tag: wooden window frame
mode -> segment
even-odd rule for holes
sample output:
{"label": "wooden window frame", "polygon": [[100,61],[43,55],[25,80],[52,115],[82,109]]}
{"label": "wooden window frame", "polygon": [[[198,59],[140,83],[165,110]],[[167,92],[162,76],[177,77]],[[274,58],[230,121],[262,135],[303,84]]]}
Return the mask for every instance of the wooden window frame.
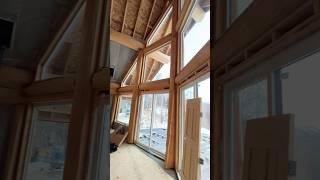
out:
{"label": "wooden window frame", "polygon": [[183,36],[183,32],[185,28],[187,22],[191,15],[192,11],[196,4],[197,0],[186,0],[186,2],[184,2],[184,10],[186,10],[182,12],[181,17],[179,14],[178,24],[177,22],[176,30],[178,34],[178,60],[177,69],[178,73],[182,72],[192,61],[197,61],[198,58],[195,57],[206,48],[208,48],[208,45],[210,50],[210,38],[207,42],[193,57],[186,65],[182,67],[183,55],[183,41],[184,37]]}
{"label": "wooden window frame", "polygon": [[161,27],[162,25],[163,27],[163,23],[166,18],[172,14],[173,10],[173,6],[171,2],[170,2],[169,6],[167,8],[164,12],[160,17],[157,22],[156,25],[148,37],[147,36],[146,42],[146,46],[150,46],[152,44],[154,43],[149,43],[151,42],[155,35]]}
{"label": "wooden window frame", "polygon": [[[129,86],[125,84],[126,81],[128,77],[131,73],[131,72],[135,70],[136,72],[138,69],[137,64],[138,66],[138,57],[137,55],[133,56],[135,57],[133,62],[131,66],[129,68],[127,72],[123,78],[123,80],[121,82],[121,87],[127,86]],[[135,69],[134,68],[135,66]]]}
{"label": "wooden window frame", "polygon": [[[314,34],[282,51],[271,57],[268,57],[266,61],[260,63],[255,67],[247,69],[236,78],[232,78],[232,80],[223,82],[223,100],[224,104],[223,108],[222,113],[224,117],[222,125],[222,131],[227,132],[232,120],[228,113],[227,107],[231,107],[231,97],[232,91],[251,83],[256,81],[260,79],[267,79],[268,108],[268,116],[278,115],[279,111],[278,109],[279,104],[276,99],[278,95],[277,88],[274,77],[274,72],[280,68],[292,63],[302,60],[306,57],[316,53],[320,53],[320,43],[315,40],[320,37],[320,31]],[[222,153],[222,161],[224,165],[222,168],[222,175],[225,179],[232,179],[226,175],[231,173],[229,164],[230,160],[227,158],[228,154]],[[222,134],[222,141],[221,152],[225,152],[227,147],[230,142],[230,137],[225,134]]]}
{"label": "wooden window frame", "polygon": [[[181,134],[182,122],[182,111],[183,113],[182,106],[182,98],[183,92],[184,90],[189,88],[193,86],[194,90],[193,94],[194,98],[198,98],[198,91],[196,87],[198,83],[209,78],[210,78],[210,72],[204,72],[206,73],[202,75],[197,77],[191,81],[188,82],[180,85],[178,87],[178,94],[179,100],[177,104],[177,117],[178,121],[177,128],[178,128],[177,133],[176,131],[178,142],[177,140],[177,144],[178,158],[178,163],[176,166],[176,171],[178,176],[181,177],[180,172],[180,157],[182,150],[181,152],[181,148],[183,148],[180,135],[181,136],[184,136]],[[211,161],[213,161],[212,158]]]}
{"label": "wooden window frame", "polygon": [[[39,113],[38,107],[45,106],[54,105],[67,104],[71,104],[72,106],[72,101],[68,100],[62,100],[60,101],[50,101],[38,103],[34,103],[30,105],[29,109],[28,116],[26,116],[27,120],[27,126],[23,127],[25,128],[25,132],[23,132],[28,134],[25,138],[24,146],[21,148],[24,148],[25,152],[20,151],[20,159],[17,177],[20,177],[21,179],[25,179],[27,174],[28,165],[30,161],[30,158],[32,149],[33,139],[35,135],[35,129],[34,131],[36,121],[39,121],[36,118]],[[70,126],[71,120],[71,116],[72,112],[70,112],[70,117],[69,121],[48,121],[51,122],[55,122],[68,123]],[[66,145],[67,147],[68,140],[66,137]],[[65,157],[64,162],[65,164],[66,159]],[[67,153],[66,150],[65,153]]]}
{"label": "wooden window frame", "polygon": [[[130,95],[131,97],[131,101],[130,106],[132,103],[133,94],[131,93],[126,93],[124,94],[119,94],[117,98],[116,109],[115,117],[113,122],[114,122],[118,123],[127,127],[129,126],[130,119],[130,115],[129,115],[129,120],[128,124],[126,124],[122,122],[118,121],[118,117],[120,108],[120,105],[121,97],[126,95]],[[131,107],[130,109],[130,114],[133,113],[131,111]]]}
{"label": "wooden window frame", "polygon": [[[139,122],[141,110],[141,99],[143,95],[150,94],[152,95],[152,113],[153,115],[154,103],[154,98],[155,94],[168,94],[168,99],[169,97],[169,90],[153,90],[151,91],[144,91],[140,92],[138,108],[137,117],[137,123],[135,129],[136,127],[135,133],[136,131],[134,138],[134,143],[138,146],[150,153],[158,157],[163,160],[165,160],[166,154],[161,154],[163,153],[156,151],[158,150],[152,149],[150,148],[150,144],[149,147],[146,147],[146,146],[142,144],[137,141],[138,138]],[[168,124],[169,122],[169,113],[168,115]],[[166,142],[167,144],[168,139],[167,137]],[[169,103],[168,105],[168,111],[169,109]],[[152,122],[151,124],[151,129],[152,127]],[[150,121],[153,121],[153,117],[152,120]]]}
{"label": "wooden window frame", "polygon": [[[148,83],[155,82],[153,81],[147,82],[143,82],[143,81],[145,74],[145,69],[146,57],[150,54],[164,47],[170,45],[171,47],[172,43],[172,35],[170,34],[166,36],[155,42],[149,46],[144,49],[143,52],[144,52],[143,55],[141,72],[141,76],[140,80],[139,85],[144,83]],[[171,59],[170,57],[170,69],[172,68]],[[155,81],[159,81],[164,80],[162,79],[160,80],[155,80]],[[170,71],[169,73],[169,79],[170,77]]]}

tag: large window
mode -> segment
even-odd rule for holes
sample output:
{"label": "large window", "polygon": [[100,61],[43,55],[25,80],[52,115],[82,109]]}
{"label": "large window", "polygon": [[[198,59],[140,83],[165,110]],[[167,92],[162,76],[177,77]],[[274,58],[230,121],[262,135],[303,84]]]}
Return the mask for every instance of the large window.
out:
{"label": "large window", "polygon": [[179,173],[182,167],[181,167],[183,160],[183,138],[185,130],[185,124],[186,104],[187,100],[199,97],[201,98],[201,111],[202,115],[200,125],[200,164],[199,162],[200,168],[200,180],[210,180],[210,79],[208,74],[190,84],[183,87],[181,90],[180,116],[179,149]]}
{"label": "large window", "polygon": [[320,144],[319,140],[320,136],[320,116],[319,112],[320,92],[320,86],[316,83],[320,74],[318,69],[320,66],[320,51],[302,60],[284,67],[280,69],[279,76],[275,76],[279,79],[278,97],[281,97],[280,101],[277,108],[279,113],[285,114],[290,113],[294,114],[294,121],[293,144],[290,154],[292,155],[291,160],[295,162],[297,166],[296,176],[294,180],[304,179],[305,180],[316,180],[320,179],[320,173],[319,169],[320,165],[320,157],[319,152],[320,148]]}
{"label": "large window", "polygon": [[[294,176],[290,176],[290,179],[295,180],[303,179],[306,180],[315,180],[320,178],[320,174],[318,170],[320,163],[320,158],[319,154],[320,144],[318,140],[320,136],[320,125],[318,109],[320,100],[319,93],[320,89],[317,84],[320,74],[318,68],[320,65],[320,51],[313,49],[315,45],[320,45],[315,43],[315,38],[311,38],[299,45],[299,49],[292,47],[275,56],[270,60],[231,82],[225,86],[225,111],[223,124],[224,128],[224,144],[223,148],[224,162],[224,180],[241,180],[241,175],[243,163],[244,136],[245,134],[246,121],[250,119],[262,117],[267,117],[272,115],[293,114],[294,121],[290,139],[289,150],[289,159],[296,167]],[[307,44],[312,42],[312,47]]]}
{"label": "large window", "polygon": [[130,124],[129,123],[131,108],[132,95],[121,95],[119,98],[119,104],[117,114],[116,121],[126,125]]}
{"label": "large window", "polygon": [[33,110],[30,141],[27,153],[26,165],[25,170],[24,179],[29,180],[45,179],[56,180],[62,180],[64,168],[65,154],[67,143],[68,128],[69,128],[71,109],[71,104],[53,104],[49,105],[45,105],[35,106]]}
{"label": "large window", "polygon": [[159,94],[144,94],[141,96],[139,118],[138,126],[137,143],[143,146],[147,150],[154,153],[159,156],[164,157],[166,150],[167,131],[168,119],[168,103],[169,97],[168,93],[161,93]]}
{"label": "large window", "polygon": [[143,78],[142,80],[143,82],[147,82],[165,79],[170,77],[171,55],[171,44],[169,44],[161,48],[146,55],[145,59],[144,68]]}
{"label": "large window", "polygon": [[230,94],[230,100],[232,103],[226,111],[232,112],[232,116],[230,117],[232,120],[228,127],[231,128],[227,130],[229,137],[230,151],[237,149],[237,152],[230,152],[228,161],[229,161],[232,173],[230,173],[231,179],[238,179],[238,177],[242,177],[242,169],[244,158],[244,142],[245,138],[246,124],[247,120],[268,116],[268,98],[267,79],[260,79],[254,81],[247,84],[242,84],[234,88]]}
{"label": "large window", "polygon": [[182,46],[181,69],[191,61],[191,60],[199,51],[210,39],[210,5],[209,1],[203,0],[197,0],[194,5],[185,25],[183,29],[182,36]]}

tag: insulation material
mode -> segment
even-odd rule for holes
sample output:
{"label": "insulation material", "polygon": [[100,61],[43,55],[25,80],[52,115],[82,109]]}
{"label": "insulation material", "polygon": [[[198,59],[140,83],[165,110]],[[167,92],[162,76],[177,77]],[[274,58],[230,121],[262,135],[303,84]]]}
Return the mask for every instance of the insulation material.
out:
{"label": "insulation material", "polygon": [[126,13],[124,25],[124,32],[132,37],[133,33],[137,19],[139,9],[141,0],[128,0],[127,4],[127,8]]}
{"label": "insulation material", "polygon": [[141,0],[141,4],[135,29],[134,37],[138,39],[143,40],[144,36],[144,33],[146,29],[153,5],[153,0]]}
{"label": "insulation material", "polygon": [[113,0],[112,3],[112,8],[111,15],[112,19],[111,22],[111,26],[114,30],[119,31],[121,31],[124,18],[126,6],[127,0]]}

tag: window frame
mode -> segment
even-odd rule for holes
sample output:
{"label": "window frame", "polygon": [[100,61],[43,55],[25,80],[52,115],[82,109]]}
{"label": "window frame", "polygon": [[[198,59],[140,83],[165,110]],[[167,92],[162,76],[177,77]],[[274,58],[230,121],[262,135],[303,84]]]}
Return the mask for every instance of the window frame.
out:
{"label": "window frame", "polygon": [[[25,153],[23,156],[22,167],[23,165],[21,175],[22,179],[26,179],[28,171],[29,164],[31,159],[31,154],[36,133],[37,126],[37,122],[41,121],[52,122],[68,124],[68,131],[66,139],[66,146],[68,146],[69,141],[68,139],[70,128],[71,121],[72,109],[73,104],[71,100],[64,100],[60,101],[42,102],[36,103],[32,103],[29,107],[30,109],[27,116],[28,120],[27,125],[28,123],[30,127],[28,131],[28,136],[26,139],[27,143],[25,147]],[[57,120],[39,120],[38,117],[40,110],[38,109],[44,106],[57,105],[67,105],[65,104],[71,105],[70,119],[65,121]],[[66,162],[66,158],[65,156],[64,162],[65,163]],[[65,151],[65,155],[66,155],[67,151],[66,149]],[[64,170],[65,172],[65,168],[64,166]]]}
{"label": "window frame", "polygon": [[179,130],[177,131],[178,133],[178,150],[177,148],[178,154],[178,163],[176,171],[178,176],[181,177],[182,172],[181,170],[183,161],[181,160],[183,157],[183,135],[184,131],[181,130],[184,129],[183,124],[183,114],[184,110],[182,105],[184,104],[183,102],[184,98],[182,97],[183,95],[184,90],[188,89],[188,88],[192,87],[194,88],[193,97],[195,98],[199,97],[198,93],[198,89],[197,87],[198,83],[203,81],[209,78],[211,84],[210,73],[210,72],[207,73],[186,84],[181,84],[183,85],[179,86],[179,97],[178,116],[178,125],[177,125]]}
{"label": "window frame", "polygon": [[[275,72],[280,69],[290,64],[294,63],[307,57],[315,53],[320,53],[320,43],[316,39],[320,38],[320,32],[317,32],[301,41],[290,46],[286,49],[280,52],[273,56],[266,59],[266,61],[260,63],[255,67],[248,69],[248,71],[235,78],[230,81],[223,84],[224,91],[223,92],[223,112],[222,132],[223,130],[221,150],[222,154],[222,170],[223,180],[235,180],[236,175],[232,174],[237,171],[235,171],[236,167],[232,167],[230,164],[231,160],[230,155],[230,134],[231,128],[230,124],[233,120],[231,116],[230,109],[232,110],[232,92],[236,90],[260,79],[266,78],[268,83],[267,87],[268,95],[268,116],[277,115],[281,112],[278,106],[282,104],[277,99],[281,94],[279,96],[279,87],[275,78],[276,77]],[[238,149],[234,150],[238,152]]]}
{"label": "window frame", "polygon": [[[194,57],[204,48],[205,48],[205,45],[197,52],[195,54],[190,60],[188,63],[183,66],[184,54],[184,45],[183,40],[184,42],[184,37],[183,33],[186,27],[188,21],[191,16],[191,14],[193,11],[197,2],[197,0],[185,0],[185,1],[181,10],[182,14],[179,14],[179,18],[178,23],[176,29],[178,32],[178,61],[177,68],[178,72],[181,72],[186,66],[192,62]],[[187,9],[186,13],[184,15],[183,13],[183,9]],[[210,37],[209,39],[205,44],[209,42],[210,41]],[[180,1],[182,0],[179,0],[179,8],[180,6]],[[179,21],[182,21],[180,25],[179,22]],[[210,9],[211,11],[211,6]]]}
{"label": "window frame", "polygon": [[121,97],[124,96],[130,96],[131,98],[130,106],[133,106],[132,105],[132,101],[133,95],[130,93],[126,94],[122,94],[118,95],[117,100],[117,106],[116,111],[115,118],[114,122],[118,123],[127,127],[129,126],[130,120],[130,114],[132,113],[131,111],[131,107],[130,107],[130,111],[128,124],[125,123],[118,120],[119,111],[120,109],[120,105]]}
{"label": "window frame", "polygon": [[[151,148],[150,144],[149,142],[149,146],[147,146],[143,144],[138,141],[139,136],[140,120],[139,122],[141,112],[142,96],[147,94],[151,94],[152,96],[152,116],[150,128],[150,133],[152,130],[153,115],[154,105],[155,103],[154,98],[155,94],[168,94],[168,99],[169,97],[169,90],[159,90],[155,91],[142,91],[139,96],[139,100],[137,116],[136,131],[134,141],[135,144],[139,147],[150,153],[163,160],[165,160],[165,159],[167,152],[164,153],[166,154],[163,154],[155,149]],[[168,137],[166,140],[166,145],[168,141]],[[168,120],[169,120],[169,113],[168,115]],[[168,111],[169,109],[169,104],[168,106]],[[169,125],[169,121],[168,121],[168,125]],[[168,131],[168,128],[167,129]]]}
{"label": "window frame", "polygon": [[161,44],[153,49],[147,52],[144,52],[142,61],[141,78],[139,84],[148,83],[162,80],[170,78],[171,74],[172,63],[172,59],[170,55],[170,66],[169,77],[167,78],[162,79],[158,80],[150,81],[144,81],[145,73],[146,64],[147,58],[148,55],[157,51],[167,46],[171,46],[172,44],[172,40],[170,40],[166,42],[162,44]]}

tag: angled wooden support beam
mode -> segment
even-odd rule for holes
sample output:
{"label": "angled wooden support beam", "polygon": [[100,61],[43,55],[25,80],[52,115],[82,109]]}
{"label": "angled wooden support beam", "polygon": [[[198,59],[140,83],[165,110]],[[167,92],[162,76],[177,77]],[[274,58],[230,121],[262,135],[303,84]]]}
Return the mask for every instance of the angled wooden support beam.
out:
{"label": "angled wooden support beam", "polygon": [[185,2],[182,9],[181,14],[179,17],[179,18],[177,22],[174,30],[178,32],[181,32],[188,18],[188,15],[192,9],[193,4],[194,6],[195,1],[187,0],[189,1],[185,1]]}
{"label": "angled wooden support beam", "polygon": [[162,13],[159,19],[158,19],[151,32],[147,37],[147,42],[146,40],[147,44],[148,44],[155,34],[157,32],[164,22],[164,21],[166,18],[170,13],[171,12],[172,12],[173,7],[174,6],[170,5],[163,11],[163,15]]}
{"label": "angled wooden support beam", "polygon": [[151,52],[153,53],[148,54],[149,57],[154,59],[155,60],[160,62],[164,64],[166,64],[170,62],[170,56],[167,55],[159,51],[154,51],[156,52]]}
{"label": "angled wooden support beam", "polygon": [[166,36],[159,40],[148,46],[143,50],[145,55],[146,54],[147,54],[157,50],[158,49],[165,46],[169,44],[172,38],[172,34],[170,34]]}
{"label": "angled wooden support beam", "polygon": [[143,49],[145,47],[145,43],[139,41],[130,36],[116,31],[112,29],[110,29],[110,40],[114,41],[129,48],[138,51],[136,50]]}

